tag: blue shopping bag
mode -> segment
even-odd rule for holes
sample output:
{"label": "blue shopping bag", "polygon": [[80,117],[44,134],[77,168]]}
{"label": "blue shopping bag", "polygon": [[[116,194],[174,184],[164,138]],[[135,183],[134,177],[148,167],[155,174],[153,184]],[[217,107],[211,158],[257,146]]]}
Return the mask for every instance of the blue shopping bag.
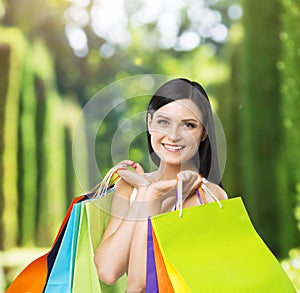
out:
{"label": "blue shopping bag", "polygon": [[75,255],[76,251],[78,236],[78,230],[79,226],[82,203],[81,202],[74,205],[67,225],[66,230],[54,263],[45,288],[44,292],[47,293],[59,292],[64,293],[72,292],[73,275]]}

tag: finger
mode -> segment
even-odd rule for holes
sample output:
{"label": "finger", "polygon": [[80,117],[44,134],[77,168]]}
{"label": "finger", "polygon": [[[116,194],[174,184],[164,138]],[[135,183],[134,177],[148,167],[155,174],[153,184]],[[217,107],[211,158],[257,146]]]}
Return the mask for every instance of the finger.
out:
{"label": "finger", "polygon": [[184,171],[180,173],[179,172],[178,177],[182,180],[183,184],[187,184],[186,183],[195,181],[198,177],[199,175],[198,173],[191,171]]}
{"label": "finger", "polygon": [[178,177],[179,177],[184,180],[186,180],[191,177],[195,174],[196,174],[198,173],[189,170],[186,170],[182,171],[178,173]]}
{"label": "finger", "polygon": [[167,191],[171,189],[176,187],[177,183],[177,180],[175,179],[171,179],[169,180],[159,181],[160,188],[165,191]]}
{"label": "finger", "polygon": [[196,172],[190,171],[186,171],[181,174],[180,173],[180,178],[182,178],[183,189],[183,193],[184,197],[187,197],[195,192],[195,190],[197,190],[201,184],[202,183],[200,175]]}
{"label": "finger", "polygon": [[146,175],[142,175],[132,171],[123,169],[117,172],[120,176],[123,179],[131,185],[135,187],[148,185],[149,183],[149,181]]}
{"label": "finger", "polygon": [[142,167],[139,163],[134,163],[132,166],[138,174],[144,174],[145,173]]}
{"label": "finger", "polygon": [[176,189],[177,182],[176,179],[170,179],[172,180],[167,180],[159,181],[153,184],[153,188],[157,191],[155,193],[162,195],[166,194],[166,193],[172,189]]}
{"label": "finger", "polygon": [[194,190],[198,189],[201,185],[203,183],[200,175],[198,175],[195,179],[192,186],[192,190]]}
{"label": "finger", "polygon": [[124,165],[127,166],[132,166],[134,163],[134,161],[130,160],[123,160],[116,165],[118,166]]}

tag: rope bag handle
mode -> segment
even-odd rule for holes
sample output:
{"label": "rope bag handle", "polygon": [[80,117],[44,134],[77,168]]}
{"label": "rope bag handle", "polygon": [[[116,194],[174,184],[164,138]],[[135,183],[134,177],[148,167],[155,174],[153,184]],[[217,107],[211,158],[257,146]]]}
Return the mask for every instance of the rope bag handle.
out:
{"label": "rope bag handle", "polygon": [[[177,194],[176,198],[177,198],[175,206],[175,209],[179,210],[179,217],[182,217],[183,211],[183,184],[182,179],[178,174],[177,177]],[[217,196],[214,195],[212,191],[208,188],[207,184],[208,182],[206,178],[202,177],[201,179],[202,183],[201,182],[200,188],[202,188],[206,195],[208,195],[210,199],[219,204],[220,208],[223,208],[221,201],[219,200]]]}
{"label": "rope bag handle", "polygon": [[101,182],[96,185],[90,192],[91,193],[93,193],[94,194],[90,197],[93,198],[100,198],[105,196],[110,188],[116,184],[121,178],[120,176],[117,172],[120,170],[127,169],[127,166],[124,164],[118,164],[110,169],[106,174]]}

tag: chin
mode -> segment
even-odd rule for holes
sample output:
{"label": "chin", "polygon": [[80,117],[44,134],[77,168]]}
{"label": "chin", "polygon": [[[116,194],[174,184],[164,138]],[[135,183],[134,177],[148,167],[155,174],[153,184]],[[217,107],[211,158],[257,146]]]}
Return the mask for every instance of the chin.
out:
{"label": "chin", "polygon": [[185,164],[185,163],[189,161],[190,160],[180,157],[181,158],[176,158],[169,156],[164,156],[164,157],[160,159],[166,164],[172,165],[175,166],[181,166]]}

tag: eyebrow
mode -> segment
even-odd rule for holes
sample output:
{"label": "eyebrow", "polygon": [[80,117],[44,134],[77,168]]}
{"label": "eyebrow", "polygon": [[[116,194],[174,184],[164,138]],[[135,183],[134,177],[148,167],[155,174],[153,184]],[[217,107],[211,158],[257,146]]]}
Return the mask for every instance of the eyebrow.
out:
{"label": "eyebrow", "polygon": [[158,117],[156,118],[162,118],[166,119],[171,120],[171,118],[167,116],[161,114],[156,116]]}
{"label": "eyebrow", "polygon": [[[185,122],[192,122],[201,123],[201,122],[194,118],[187,118],[180,121]],[[171,118],[167,116],[160,114],[156,117],[159,118],[165,118],[163,119],[171,120]]]}
{"label": "eyebrow", "polygon": [[184,122],[189,122],[194,121],[192,122],[201,123],[199,121],[193,118],[189,118],[181,120]]}

